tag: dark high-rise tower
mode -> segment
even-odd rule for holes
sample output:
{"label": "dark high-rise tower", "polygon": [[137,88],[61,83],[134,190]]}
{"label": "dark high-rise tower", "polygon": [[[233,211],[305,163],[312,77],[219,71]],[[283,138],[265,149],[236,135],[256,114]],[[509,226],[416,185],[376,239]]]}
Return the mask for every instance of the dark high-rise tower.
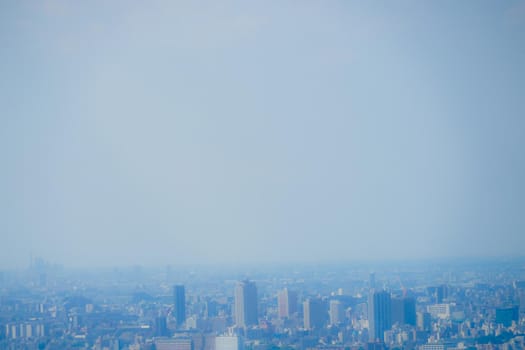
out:
{"label": "dark high-rise tower", "polygon": [[391,323],[393,324],[397,323],[401,325],[406,324],[414,326],[416,325],[416,308],[415,299],[412,297],[391,297]]}
{"label": "dark high-rise tower", "polygon": [[244,327],[258,324],[258,310],[257,289],[255,283],[251,281],[245,280],[237,284],[235,288],[235,322],[240,327]]}
{"label": "dark high-rise tower", "polygon": [[405,324],[416,326],[416,300],[412,297],[405,297],[404,300],[404,318]]}
{"label": "dark high-rise tower", "polygon": [[368,307],[369,337],[370,341],[384,341],[384,331],[391,329],[391,298],[390,293],[383,291],[378,292],[372,292],[369,296]]}
{"label": "dark high-rise tower", "polygon": [[177,324],[177,328],[180,328],[184,323],[186,319],[185,300],[185,287],[182,285],[175,285],[174,288],[174,298],[175,316]]}
{"label": "dark high-rise tower", "polygon": [[168,332],[167,325],[166,316],[162,315],[160,315],[156,317],[155,322],[155,336],[159,337],[163,337],[168,336]]}

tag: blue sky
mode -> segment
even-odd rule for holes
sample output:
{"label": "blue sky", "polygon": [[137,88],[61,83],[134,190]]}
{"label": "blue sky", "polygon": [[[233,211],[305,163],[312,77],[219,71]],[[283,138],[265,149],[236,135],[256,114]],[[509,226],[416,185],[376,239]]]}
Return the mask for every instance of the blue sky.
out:
{"label": "blue sky", "polygon": [[69,265],[183,264],[187,263],[321,261],[503,256],[522,255],[525,240],[525,1],[322,1],[188,2],[154,1],[73,2],[57,1],[6,1],[0,4],[0,207],[0,267],[26,266],[31,254]]}

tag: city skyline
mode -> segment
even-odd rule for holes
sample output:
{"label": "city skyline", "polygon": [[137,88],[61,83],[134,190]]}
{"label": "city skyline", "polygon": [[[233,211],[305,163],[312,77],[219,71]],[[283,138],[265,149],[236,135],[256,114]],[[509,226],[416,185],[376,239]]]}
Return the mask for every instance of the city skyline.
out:
{"label": "city skyline", "polygon": [[[345,350],[376,349],[389,350],[495,350],[522,349],[525,343],[525,273],[523,262],[503,262],[485,261],[487,265],[466,263],[437,267],[433,265],[385,265],[370,275],[370,265],[347,266],[304,266],[300,268],[274,270],[261,267],[250,280],[240,279],[238,272],[208,269],[197,271],[186,269],[167,271],[161,268],[140,270],[140,268],[78,271],[37,264],[26,271],[8,271],[0,273],[0,347],[10,349],[48,349],[81,348],[85,349],[168,350]],[[185,306],[186,322],[181,322],[177,310],[182,302]],[[255,317],[248,322],[250,307]]]}

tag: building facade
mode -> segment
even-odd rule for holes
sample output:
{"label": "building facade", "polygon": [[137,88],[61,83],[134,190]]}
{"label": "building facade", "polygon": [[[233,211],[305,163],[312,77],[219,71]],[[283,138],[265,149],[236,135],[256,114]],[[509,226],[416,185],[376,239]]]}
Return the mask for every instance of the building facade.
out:
{"label": "building facade", "polygon": [[234,317],[236,325],[240,327],[244,327],[256,325],[258,324],[258,308],[257,289],[255,283],[251,281],[246,280],[240,282],[236,285],[234,293],[235,303]]}

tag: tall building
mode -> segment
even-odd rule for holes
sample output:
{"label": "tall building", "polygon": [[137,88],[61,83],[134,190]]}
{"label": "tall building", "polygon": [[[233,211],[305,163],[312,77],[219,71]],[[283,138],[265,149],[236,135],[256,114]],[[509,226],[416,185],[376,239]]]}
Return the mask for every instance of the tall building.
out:
{"label": "tall building", "polygon": [[303,302],[304,329],[322,328],[325,323],[327,314],[326,309],[325,303],[320,299],[316,298],[317,299],[308,299]]}
{"label": "tall building", "polygon": [[417,312],[416,315],[416,321],[417,329],[421,331],[429,331],[431,327],[431,317],[430,313],[426,312]]}
{"label": "tall building", "polygon": [[177,324],[177,328],[181,328],[186,320],[185,295],[185,287],[182,285],[174,285],[174,298],[175,316]]}
{"label": "tall building", "polygon": [[212,300],[206,300],[205,305],[205,317],[208,318],[216,317],[218,314],[218,305],[216,301]]}
{"label": "tall building", "polygon": [[164,337],[168,336],[168,333],[166,316],[162,315],[160,315],[156,317],[155,322],[155,336],[160,337]]}
{"label": "tall building", "polygon": [[416,301],[414,297],[404,297],[404,323],[408,325],[416,326]]}
{"label": "tall building", "polygon": [[401,325],[406,324],[416,326],[416,306],[414,297],[392,297],[391,300],[391,320],[392,324],[397,323]]}
{"label": "tall building", "polygon": [[329,314],[330,324],[333,325],[337,325],[344,322],[345,318],[344,309],[343,304],[338,300],[331,300],[329,304]]}
{"label": "tall building", "polygon": [[510,307],[506,307],[496,308],[496,317],[495,322],[501,324],[506,327],[507,327],[511,326],[513,321],[518,322],[519,320],[519,307],[517,306],[514,306]]}
{"label": "tall building", "polygon": [[289,291],[286,287],[284,290],[278,292],[278,316],[281,318],[290,318],[297,310],[297,293],[293,291]]}
{"label": "tall building", "polygon": [[255,283],[251,281],[246,280],[240,282],[236,285],[234,293],[235,301],[235,321],[238,327],[243,327],[250,326],[258,324],[258,310],[257,289]]}
{"label": "tall building", "polygon": [[396,324],[396,323],[400,325],[404,324],[405,320],[404,307],[403,298],[399,297],[392,297],[391,300],[391,320],[392,324]]}
{"label": "tall building", "polygon": [[373,292],[369,294],[368,309],[369,333],[370,341],[384,341],[384,332],[390,329],[392,324],[391,319],[391,298],[390,293],[383,291],[378,292]]}

